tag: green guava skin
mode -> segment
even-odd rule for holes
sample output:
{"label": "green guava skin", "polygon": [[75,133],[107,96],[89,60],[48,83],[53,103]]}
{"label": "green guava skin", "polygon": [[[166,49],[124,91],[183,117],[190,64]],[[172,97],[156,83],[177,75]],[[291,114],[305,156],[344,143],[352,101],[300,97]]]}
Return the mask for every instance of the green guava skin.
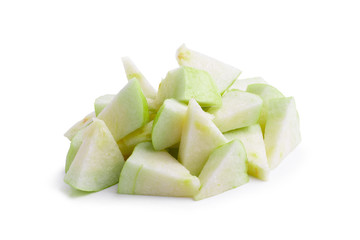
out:
{"label": "green guava skin", "polygon": [[267,116],[267,114],[269,110],[269,101],[272,99],[279,98],[283,98],[284,96],[281,92],[274,87],[270,85],[266,84],[258,83],[257,84],[253,84],[249,85],[248,86],[246,91],[257,95],[261,97],[263,101],[263,105],[259,119],[259,123],[262,129],[264,135]]}
{"label": "green guava skin", "polygon": [[172,98],[184,103],[188,103],[190,99],[194,99],[203,107],[205,107],[221,105],[221,95],[218,93],[217,88],[210,74],[204,71],[197,69],[189,67],[182,66],[178,68],[168,72],[167,76],[161,82],[159,86],[159,90],[157,96],[157,103],[160,107],[166,99]]}
{"label": "green guava skin", "polygon": [[130,133],[143,126],[149,121],[149,115],[147,102],[145,97],[137,80],[135,79],[129,80],[127,84],[99,114],[98,119],[103,120],[108,127],[114,138],[116,142]]}
{"label": "green guava skin", "polygon": [[229,141],[234,140],[240,140],[243,144],[245,148],[248,160],[248,174],[259,179],[266,181],[269,177],[270,170],[267,159],[265,146],[262,132],[259,124],[255,124],[248,127],[238,129],[224,133],[224,135]]}
{"label": "green guava skin", "polygon": [[187,110],[187,106],[173,99],[168,99],[164,101],[162,106],[157,113],[156,118],[155,116],[152,132],[152,142],[155,150],[162,150],[175,145],[179,143],[181,138],[182,127],[184,122]]}

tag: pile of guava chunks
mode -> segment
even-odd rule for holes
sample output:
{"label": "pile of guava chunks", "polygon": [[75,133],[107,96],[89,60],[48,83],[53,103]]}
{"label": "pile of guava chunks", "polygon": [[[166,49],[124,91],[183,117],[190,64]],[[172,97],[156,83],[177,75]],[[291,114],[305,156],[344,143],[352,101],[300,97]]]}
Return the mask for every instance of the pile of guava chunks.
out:
{"label": "pile of guava chunks", "polygon": [[70,128],[65,135],[71,142],[66,161],[64,181],[77,190],[89,192],[96,192],[117,184],[117,192],[121,194],[155,195],[159,196],[188,197],[199,200],[219,194],[247,183],[250,175],[264,181],[268,180],[270,171],[279,165],[286,156],[300,143],[299,118],[293,97],[287,97],[259,77],[242,79],[238,77],[242,72],[236,68],[182,45],[176,52],[178,67],[168,72],[156,91],[128,56],[122,59],[128,82],[117,94],[106,94],[95,99],[94,111]]}

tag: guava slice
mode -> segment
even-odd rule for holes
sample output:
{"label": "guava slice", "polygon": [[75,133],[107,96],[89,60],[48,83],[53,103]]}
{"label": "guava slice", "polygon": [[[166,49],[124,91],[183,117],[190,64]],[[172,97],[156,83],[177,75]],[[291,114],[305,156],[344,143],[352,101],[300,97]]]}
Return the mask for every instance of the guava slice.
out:
{"label": "guava slice", "polygon": [[259,121],[259,123],[262,129],[263,133],[264,133],[266,122],[267,117],[267,113],[269,110],[269,102],[271,99],[278,98],[283,98],[284,96],[279,90],[274,87],[267,84],[263,84],[259,83],[258,84],[254,84],[248,85],[247,90],[245,91],[255,94],[259,96],[263,99],[263,105],[260,116]]}
{"label": "guava slice", "polygon": [[91,122],[92,124],[92,119],[97,116],[95,116],[95,112],[90,112],[92,113],[87,114],[84,118],[73,125],[64,135],[66,137],[71,141],[76,134],[82,129],[89,125]]}
{"label": "guava slice", "polygon": [[270,168],[273,169],[278,166],[283,159],[300,143],[301,139],[300,133],[299,118],[298,111],[297,113],[295,102],[293,97],[288,97],[286,98],[276,98],[269,101],[269,109],[266,122],[264,139],[268,161]]}
{"label": "guava slice", "polygon": [[137,80],[135,79],[129,80],[127,84],[113,99],[101,112],[98,116],[98,119],[103,120],[108,127],[114,138],[116,142],[130,133],[143,126],[147,123],[149,119],[149,115],[147,102],[145,97],[142,92],[141,88]]}
{"label": "guava slice", "polygon": [[243,144],[245,148],[247,156],[248,162],[248,174],[264,181],[268,179],[269,174],[270,170],[267,159],[264,141],[262,132],[259,124],[255,124],[248,127],[237,129],[223,134],[229,141],[234,140],[240,140]]}
{"label": "guava slice", "polygon": [[200,174],[199,177],[201,183],[201,187],[199,192],[194,198],[195,200],[199,200],[219,194],[231,189],[235,188],[248,182],[249,178],[247,172],[247,157],[246,152],[242,144],[239,140],[234,140],[215,149],[211,154]]}
{"label": "guava slice", "polygon": [[144,94],[146,98],[153,98],[153,100],[156,96],[156,91],[144,76],[139,70],[133,62],[129,57],[123,57],[122,60],[123,64],[128,80],[135,78],[138,80]]}
{"label": "guava slice", "polygon": [[218,93],[217,88],[210,74],[204,71],[189,67],[183,66],[168,72],[166,78],[162,80],[159,86],[159,90],[157,96],[157,102],[160,107],[164,100],[169,98],[173,98],[179,101],[186,103],[193,98],[203,107],[212,106],[221,104],[221,95]]}
{"label": "guava slice", "polygon": [[151,195],[182,197],[192,197],[197,193],[200,186],[200,183],[198,178],[190,174],[189,171],[167,152],[163,150],[161,151],[155,151],[152,146],[151,142],[143,142],[136,146],[133,153],[126,162],[120,176],[118,191],[119,193],[128,194]]}
{"label": "guava slice", "polygon": [[65,176],[64,181],[76,189],[84,191],[98,191],[104,189],[117,183],[119,179],[120,172],[124,163],[124,159],[112,135],[104,122],[98,119],[94,119],[93,123],[86,128],[83,137],[83,141],[70,167]]}
{"label": "guava slice", "polygon": [[180,142],[182,128],[186,114],[187,106],[173,99],[168,99],[164,101],[162,106],[159,110],[155,118],[152,131],[152,142],[155,150],[161,150],[166,148],[171,147]]}
{"label": "guava slice", "polygon": [[208,114],[203,111],[198,103],[192,98],[189,103],[185,119],[183,126],[178,156],[178,160],[189,170],[192,175],[198,176],[206,162],[211,152],[217,147],[227,142],[227,140],[216,126],[211,119]]}
{"label": "guava slice", "polygon": [[219,107],[213,107],[209,108],[207,112],[214,115],[215,117],[213,121],[219,129],[223,132],[225,132],[236,129],[249,126],[258,122],[262,106],[262,99],[257,95],[242,91],[238,90],[232,90],[223,95],[222,100],[222,105]]}
{"label": "guava slice", "polygon": [[221,94],[227,89],[231,86],[241,73],[242,72],[238,69],[215,59],[195,51],[188,48],[184,44],[178,48],[176,55],[176,58],[180,66],[186,66],[195,68],[203,70],[209,73],[213,78],[219,92]]}
{"label": "guava slice", "polygon": [[101,96],[97,98],[96,99],[94,104],[95,112],[96,116],[98,116],[103,109],[114,99],[115,95],[111,94],[108,94]]}

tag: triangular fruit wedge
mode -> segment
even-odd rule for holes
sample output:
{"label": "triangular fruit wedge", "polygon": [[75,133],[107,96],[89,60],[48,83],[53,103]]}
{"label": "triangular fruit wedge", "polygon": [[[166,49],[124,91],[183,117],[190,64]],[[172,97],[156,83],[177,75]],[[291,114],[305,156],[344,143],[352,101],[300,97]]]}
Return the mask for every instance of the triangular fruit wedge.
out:
{"label": "triangular fruit wedge", "polygon": [[270,168],[273,169],[280,164],[281,161],[299,144],[301,140],[299,125],[299,118],[295,103],[293,97],[289,97],[287,98],[278,98],[270,100],[269,105],[269,110],[266,123],[264,139],[266,150],[267,155]]}
{"label": "triangular fruit wedge", "polygon": [[[94,104],[96,117],[97,116],[98,116],[103,109],[113,100],[116,95],[111,94],[108,94],[101,96],[96,99]],[[147,104],[148,102],[149,118],[152,119],[155,117],[155,116],[158,109],[156,101],[156,99],[148,98],[146,98]]]}
{"label": "triangular fruit wedge", "polygon": [[263,101],[263,105],[260,116],[259,121],[259,123],[262,129],[263,133],[264,133],[266,122],[267,117],[267,113],[269,110],[269,102],[271,99],[278,98],[283,98],[284,96],[281,92],[274,87],[267,84],[263,84],[259,83],[258,84],[254,84],[248,85],[247,89],[246,91],[257,95],[261,97]]}
{"label": "triangular fruit wedge", "polygon": [[199,176],[201,187],[199,192],[194,198],[195,200],[199,200],[216,195],[231,189],[235,188],[248,182],[249,178],[247,174],[247,158],[245,150],[241,142],[237,140],[234,140],[230,142],[219,147],[212,152],[209,158]]}
{"label": "triangular fruit wedge", "polygon": [[132,153],[136,145],[142,142],[149,141],[151,141],[151,134],[153,125],[153,121],[151,121],[147,123],[147,124],[131,133],[126,136],[118,141],[117,143],[125,159],[127,159]]}
{"label": "triangular fruit wedge", "polygon": [[94,104],[95,112],[96,116],[98,116],[103,109],[114,99],[115,95],[111,94],[108,94],[101,96],[97,98],[96,99]]}
{"label": "triangular fruit wedge", "polygon": [[156,96],[156,91],[144,76],[139,70],[133,62],[129,57],[123,57],[122,60],[123,64],[128,80],[131,80],[132,78],[136,78],[139,82],[143,91],[144,95],[148,98],[153,98],[153,100]]}
{"label": "triangular fruit wedge", "polygon": [[152,132],[152,142],[155,150],[161,150],[172,146],[180,142],[183,123],[186,115],[187,106],[173,99],[167,99],[163,104],[159,110],[154,120]]}
{"label": "triangular fruit wedge", "polygon": [[252,78],[242,79],[237,79],[231,86],[228,90],[236,89],[244,91],[248,90],[247,89],[248,85],[258,83],[262,83],[266,84],[266,80],[265,82],[261,77],[256,77]]}
{"label": "triangular fruit wedge", "polygon": [[222,94],[225,90],[229,88],[238,77],[241,73],[241,71],[229,65],[207,56],[198,52],[192,50],[188,48],[183,44],[177,51],[176,58],[180,66],[187,66],[206,71],[212,76],[220,94]]}
{"label": "triangular fruit wedge", "polygon": [[224,133],[224,136],[230,141],[235,139],[240,140],[243,144],[245,148],[248,160],[248,174],[253,176],[262,180],[267,180],[270,171],[267,160],[265,146],[261,129],[259,124],[255,124],[248,127],[238,129]]}
{"label": "triangular fruit wedge", "polygon": [[262,106],[262,99],[257,95],[242,91],[238,90],[232,90],[223,95],[222,100],[222,105],[219,107],[213,107],[208,109],[208,113],[213,114],[215,117],[213,121],[216,125],[222,132],[226,132],[232,130],[244,127],[249,126],[258,122]]}
{"label": "triangular fruit wedge", "polygon": [[74,124],[64,135],[66,137],[67,137],[71,142],[73,138],[79,131],[79,130],[83,129],[91,123],[92,123],[92,120],[95,116],[95,112],[92,112],[87,115],[81,120]]}
{"label": "triangular fruit wedge", "polygon": [[137,80],[135,78],[128,81],[128,83],[99,114],[98,118],[104,121],[108,127],[114,138],[116,142],[135,130],[143,126],[147,123],[149,119],[149,115],[147,102],[145,97],[142,92],[141,88]]}
{"label": "triangular fruit wedge", "polygon": [[161,82],[159,86],[159,90],[157,96],[157,102],[160,107],[165,99],[172,98],[182,102],[187,103],[190,99],[194,98],[201,106],[205,107],[217,105],[221,105],[221,96],[218,92],[215,84],[212,77],[207,72],[197,69],[183,66],[173,70],[169,71],[166,77]]}
{"label": "triangular fruit wedge", "polygon": [[83,141],[70,167],[65,176],[64,181],[76,189],[84,191],[98,191],[104,189],[117,183],[119,179],[120,172],[124,163],[123,157],[111,133],[103,121],[96,119],[94,119],[93,123],[86,128],[83,137]]}
{"label": "triangular fruit wedge", "polygon": [[180,162],[189,170],[192,175],[198,176],[206,162],[211,152],[217,147],[227,142],[226,138],[225,138],[221,132],[212,121],[208,114],[204,112],[196,101],[193,98],[189,103],[183,127],[178,156]]}
{"label": "triangular fruit wedge", "polygon": [[187,169],[182,165],[166,151],[155,151],[152,146],[151,142],[145,142],[137,145],[135,148],[133,153],[126,162],[120,176],[118,191],[120,193],[128,194],[151,195],[183,197],[192,197],[197,193],[200,186],[199,178],[191,175]]}

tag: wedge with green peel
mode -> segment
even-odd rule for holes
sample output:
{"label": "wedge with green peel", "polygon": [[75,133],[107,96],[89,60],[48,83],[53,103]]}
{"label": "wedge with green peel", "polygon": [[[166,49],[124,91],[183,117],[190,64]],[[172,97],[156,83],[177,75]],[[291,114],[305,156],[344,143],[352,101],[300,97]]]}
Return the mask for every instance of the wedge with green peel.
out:
{"label": "wedge with green peel", "polygon": [[149,119],[149,115],[147,102],[145,97],[142,92],[140,85],[135,78],[130,80],[127,84],[113,99],[101,112],[98,116],[98,118],[104,121],[108,127],[114,138],[116,142],[130,133],[143,126],[147,123]]}
{"label": "wedge with green peel", "polygon": [[114,99],[115,95],[111,94],[107,94],[102,96],[101,96],[96,99],[94,104],[95,112],[96,116],[98,116],[103,109]]}
{"label": "wedge with green peel", "polygon": [[216,125],[222,132],[226,132],[232,130],[244,127],[249,126],[258,122],[262,106],[262,99],[257,95],[242,91],[238,90],[232,90],[223,95],[222,100],[222,105],[219,107],[212,107],[208,109],[208,113],[213,114],[215,117],[213,121]]}
{"label": "wedge with green peel", "polygon": [[221,105],[221,97],[217,90],[217,88],[211,76],[207,72],[193,68],[183,66],[168,72],[166,78],[161,81],[158,92],[157,97],[157,102],[158,106],[161,106],[165,99],[172,98],[182,102],[186,103],[193,98],[203,107],[218,105]]}
{"label": "wedge with green peel", "polygon": [[[101,111],[112,101],[115,95],[111,94],[107,94],[102,96],[101,96],[96,99],[95,102],[94,107],[95,105],[95,113],[97,117]],[[146,100],[148,104],[149,116],[150,120],[152,120],[155,116],[158,109],[156,102],[156,100],[151,98],[146,98]]]}
{"label": "wedge with green peel", "polygon": [[213,122],[207,113],[203,111],[198,103],[192,98],[189,103],[184,123],[183,125],[181,139],[179,148],[178,159],[190,172],[193,175],[198,176],[206,162],[211,152],[217,147],[227,142],[227,140]]}
{"label": "wedge with green peel", "polygon": [[180,66],[186,66],[195,68],[203,70],[209,73],[213,78],[219,92],[221,94],[231,86],[241,73],[241,71],[236,68],[210,57],[198,52],[192,50],[188,48],[183,44],[177,51],[176,58]]}
{"label": "wedge with green peel", "polygon": [[180,142],[183,123],[186,115],[187,106],[173,99],[166,99],[163,104],[159,110],[155,118],[152,131],[152,143],[155,150],[161,150],[166,148],[171,147]]}
{"label": "wedge with green peel", "polygon": [[264,134],[266,122],[267,117],[267,113],[269,110],[269,102],[271,99],[278,98],[283,98],[284,96],[281,92],[274,87],[267,84],[263,84],[259,83],[258,84],[254,84],[248,85],[247,90],[245,91],[255,94],[259,96],[263,99],[263,105],[260,116],[259,121],[259,123],[262,129],[262,130]]}
{"label": "wedge with green peel", "polygon": [[247,89],[248,85],[252,84],[261,83],[266,84],[266,81],[262,80],[264,79],[260,77],[253,77],[255,78],[238,79],[234,82],[228,90],[236,89],[244,91],[248,90]]}
{"label": "wedge with green peel", "polygon": [[255,124],[248,127],[238,129],[224,133],[224,135],[229,141],[234,140],[240,140],[245,148],[247,156],[248,162],[248,174],[262,180],[268,180],[270,170],[268,164],[263,136],[260,125],[259,124]]}
{"label": "wedge with green peel", "polygon": [[127,159],[132,153],[136,145],[142,142],[149,141],[151,141],[151,134],[153,126],[153,121],[151,121],[147,123],[147,124],[131,133],[126,136],[118,141],[117,143],[125,159]]}
{"label": "wedge with green peel", "polygon": [[126,162],[120,176],[118,188],[118,193],[128,194],[151,195],[165,196],[182,197],[192,197],[197,193],[200,186],[199,178],[191,175],[187,169],[182,165],[166,151],[155,151],[152,146],[151,142],[145,142],[137,145],[135,148],[133,153]]}
{"label": "wedge with green peel", "polygon": [[124,159],[112,135],[104,122],[98,119],[94,119],[93,123],[88,127],[86,129],[83,135],[83,141],[70,167],[65,176],[64,181],[76,189],[89,192],[102,190],[117,183],[119,179],[120,172],[124,163]]}
{"label": "wedge with green peel", "polygon": [[276,98],[269,101],[269,109],[266,122],[264,139],[268,161],[270,168],[273,169],[278,166],[281,161],[300,143],[301,139],[299,125],[299,118],[295,103],[293,97],[288,97],[286,98]]}
{"label": "wedge with green peel", "polygon": [[90,124],[91,122],[92,124],[92,119],[97,116],[95,116],[95,112],[92,112],[87,115],[81,120],[74,124],[64,135],[66,137],[71,141],[73,138],[78,132],[80,130],[84,128]]}
{"label": "wedge with green peel", "polygon": [[83,136],[86,129],[87,128],[82,128],[84,129],[79,130],[77,134],[72,138],[69,150],[68,151],[66,158],[65,173],[67,172],[71,165],[81,145],[83,141]]}
{"label": "wedge with green peel", "polygon": [[215,149],[211,154],[200,174],[199,179],[201,183],[201,187],[199,193],[193,197],[195,200],[199,200],[213,196],[222,193],[226,191],[240,186],[248,182],[249,178],[247,172],[247,157],[245,149],[242,144],[239,140],[234,140]]}
{"label": "wedge with green peel", "polygon": [[140,85],[145,96],[146,97],[155,99],[156,97],[156,91],[144,76],[139,70],[129,57],[123,57],[122,60],[123,64],[128,80],[135,78],[139,81]]}

